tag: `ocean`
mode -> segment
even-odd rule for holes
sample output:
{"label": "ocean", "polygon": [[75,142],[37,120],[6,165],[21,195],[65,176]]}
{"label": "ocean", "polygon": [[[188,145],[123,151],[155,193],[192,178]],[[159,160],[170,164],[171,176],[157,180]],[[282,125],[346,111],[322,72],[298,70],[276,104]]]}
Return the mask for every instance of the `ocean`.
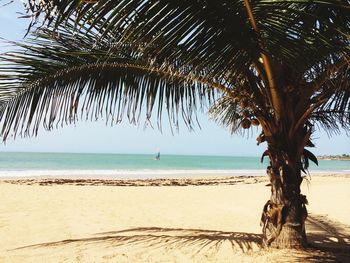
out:
{"label": "ocean", "polygon": [[[9,152],[0,152],[0,177],[4,178],[10,177],[55,176],[60,176],[95,177],[99,178],[103,177],[123,179],[128,178],[155,178],[172,176],[221,175],[265,175],[265,170],[268,162],[266,157],[265,162],[261,163],[259,157],[208,156],[174,155],[161,155],[160,160],[154,160],[153,155],[139,154],[102,154],[58,153],[31,153]],[[319,160],[319,167],[311,163],[309,170],[310,174],[327,173],[350,173],[350,161],[326,160]]]}

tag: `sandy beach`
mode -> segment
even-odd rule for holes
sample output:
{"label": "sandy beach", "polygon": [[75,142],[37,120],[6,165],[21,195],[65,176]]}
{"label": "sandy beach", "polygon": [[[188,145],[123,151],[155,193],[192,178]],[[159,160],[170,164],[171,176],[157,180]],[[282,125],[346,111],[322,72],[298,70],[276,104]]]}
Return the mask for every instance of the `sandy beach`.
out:
{"label": "sandy beach", "polygon": [[265,177],[234,177],[216,178],[135,180],[53,179],[17,179],[0,181],[0,262],[201,262],[350,262],[350,175],[334,175],[332,176],[312,176],[310,183],[304,182],[302,189],[309,199],[307,228],[308,238],[311,248],[304,251],[282,250],[265,250],[260,247],[261,233],[259,222],[263,205],[269,197],[269,188]]}

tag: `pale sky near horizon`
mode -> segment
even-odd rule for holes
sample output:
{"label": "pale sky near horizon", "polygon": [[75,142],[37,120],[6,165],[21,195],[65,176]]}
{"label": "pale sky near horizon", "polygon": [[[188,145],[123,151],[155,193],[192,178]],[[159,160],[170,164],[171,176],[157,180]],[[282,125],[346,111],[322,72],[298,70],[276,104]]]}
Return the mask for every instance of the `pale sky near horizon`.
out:
{"label": "pale sky near horizon", "polygon": [[[249,138],[238,135],[230,135],[227,131],[208,119],[206,114],[199,114],[200,122],[202,129],[197,128],[194,132],[189,132],[183,124],[179,132],[173,135],[164,120],[163,134],[156,129],[148,128],[144,130],[141,124],[139,128],[129,124],[126,119],[122,124],[111,127],[105,125],[104,121],[92,122],[80,121],[74,125],[66,126],[49,132],[41,129],[37,138],[18,138],[14,140],[10,139],[4,144],[0,144],[0,151],[53,152],[77,152],[100,153],[146,153],[153,154],[159,147],[163,154],[184,154],[207,155],[252,156],[259,156],[266,149],[266,143],[257,147],[255,140],[258,130],[251,134]],[[17,12],[24,12],[19,0],[15,0],[15,2],[7,6],[0,7],[0,37],[9,40],[20,40],[24,36],[28,22],[24,19],[19,19]],[[311,150],[317,155],[328,154],[350,154],[350,139],[344,131],[339,135],[329,138],[325,132],[316,131],[313,137],[317,147]],[[0,41],[0,53],[9,50],[4,43]],[[0,0],[0,6],[9,1]]]}

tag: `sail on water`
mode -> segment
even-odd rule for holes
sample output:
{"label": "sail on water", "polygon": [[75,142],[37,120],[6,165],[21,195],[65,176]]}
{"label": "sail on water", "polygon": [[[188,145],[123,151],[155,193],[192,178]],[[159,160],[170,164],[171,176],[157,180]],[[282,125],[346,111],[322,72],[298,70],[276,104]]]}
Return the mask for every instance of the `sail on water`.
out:
{"label": "sail on water", "polygon": [[159,152],[154,156],[154,160],[160,160],[160,152]]}
{"label": "sail on water", "polygon": [[160,160],[160,150],[158,147],[157,152],[154,157],[154,160]]}

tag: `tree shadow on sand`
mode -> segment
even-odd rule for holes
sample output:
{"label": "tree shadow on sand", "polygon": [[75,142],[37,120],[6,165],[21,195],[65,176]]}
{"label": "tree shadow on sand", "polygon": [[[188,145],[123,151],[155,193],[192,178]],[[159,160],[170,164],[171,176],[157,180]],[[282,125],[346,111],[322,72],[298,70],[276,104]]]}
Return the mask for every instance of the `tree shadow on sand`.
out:
{"label": "tree shadow on sand", "polygon": [[[16,251],[20,250],[35,249],[51,249],[61,251],[69,247],[79,248],[80,253],[92,253],[92,249],[106,250],[106,253],[113,250],[115,254],[129,252],[142,254],[153,253],[153,259],[161,254],[165,255],[180,249],[184,255],[190,255],[191,259],[201,262],[200,258],[207,259],[218,260],[218,256],[225,254],[225,256],[234,257],[236,254],[257,257],[263,261],[272,261],[278,259],[279,262],[288,262],[295,260],[299,262],[349,262],[350,258],[350,242],[349,237],[341,233],[339,230],[344,230],[338,224],[329,224],[329,221],[322,218],[323,217],[310,216],[307,225],[310,248],[303,250],[287,251],[289,250],[265,250],[260,246],[262,237],[260,234],[194,229],[148,227],[135,228],[118,231],[112,231],[95,234],[91,237],[75,239],[69,239],[56,242],[45,243],[17,248]],[[49,250],[54,253],[56,251]]]}
{"label": "tree shadow on sand", "polygon": [[350,226],[345,225],[338,222],[332,221],[327,218],[328,217],[317,215],[309,215],[307,220],[308,240],[310,248],[312,248],[326,253],[332,255],[337,262],[350,262]]}
{"label": "tree shadow on sand", "polygon": [[257,251],[261,249],[261,234],[216,231],[212,230],[191,229],[171,228],[149,227],[142,227],[124,230],[104,232],[94,234],[94,237],[75,239],[69,239],[56,242],[43,243],[17,248],[15,250],[22,249],[61,246],[74,243],[89,244],[102,242],[113,246],[136,245],[141,245],[147,248],[155,249],[165,247],[192,247],[192,251],[196,254],[205,249],[214,249],[218,250],[222,243],[229,242],[233,250],[245,252],[250,251]]}

